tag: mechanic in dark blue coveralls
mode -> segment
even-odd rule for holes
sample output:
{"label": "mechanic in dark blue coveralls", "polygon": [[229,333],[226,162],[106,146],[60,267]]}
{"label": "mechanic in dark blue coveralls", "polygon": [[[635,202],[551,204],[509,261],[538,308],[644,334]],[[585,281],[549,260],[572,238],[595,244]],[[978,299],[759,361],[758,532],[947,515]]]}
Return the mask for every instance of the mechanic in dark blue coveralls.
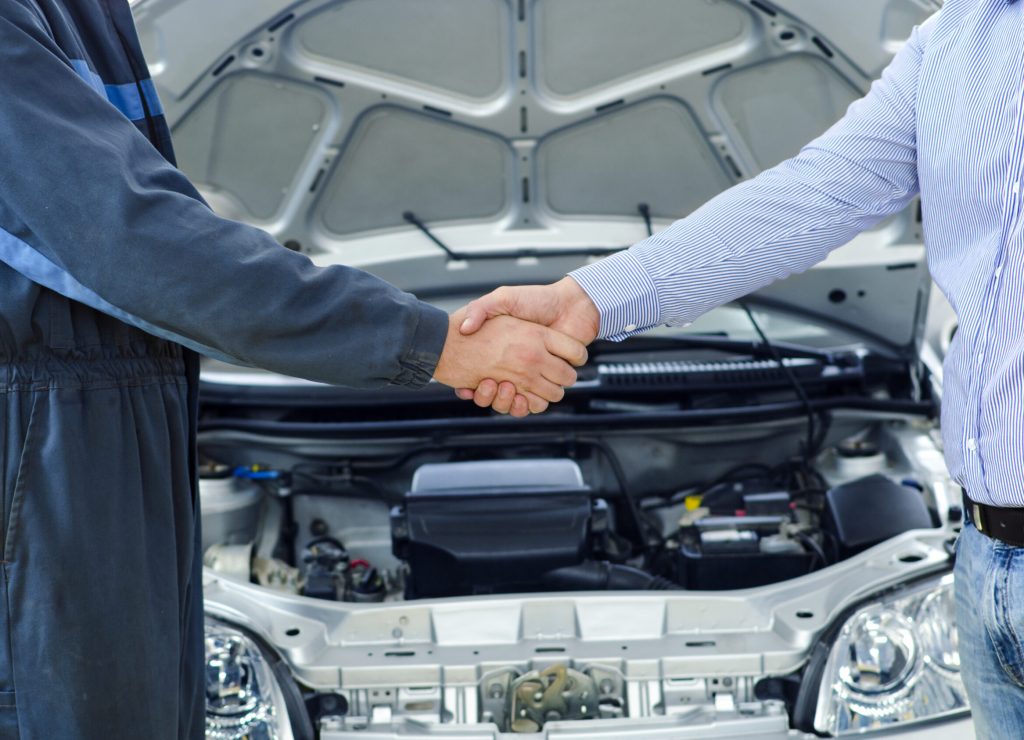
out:
{"label": "mechanic in dark blue coveralls", "polygon": [[204,667],[195,449],[198,368],[196,351],[322,382],[358,386],[421,386],[433,376],[449,385],[475,387],[482,377],[507,377],[530,394],[530,410],[539,411],[576,377],[563,358],[582,363],[584,346],[550,330],[512,319],[483,337],[461,337],[457,321],[366,273],[342,267],[319,268],[256,229],[216,217],[174,165],[169,136],[125,0],[0,0],[0,334],[2,490],[0,526],[0,738],[201,738],[204,733]]}

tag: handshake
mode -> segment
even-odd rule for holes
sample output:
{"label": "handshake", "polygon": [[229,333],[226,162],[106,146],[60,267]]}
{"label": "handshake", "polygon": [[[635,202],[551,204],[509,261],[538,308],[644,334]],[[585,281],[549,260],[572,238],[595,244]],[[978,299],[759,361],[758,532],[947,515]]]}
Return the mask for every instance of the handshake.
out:
{"label": "handshake", "polygon": [[556,283],[545,286],[503,287],[471,303],[450,315],[447,339],[434,375],[436,380],[457,389],[456,394],[464,400],[472,400],[479,406],[520,417],[546,410],[549,404],[563,399],[564,388],[576,382],[576,368],[587,361],[586,346],[596,338],[599,328],[599,310],[573,278],[567,277]]}

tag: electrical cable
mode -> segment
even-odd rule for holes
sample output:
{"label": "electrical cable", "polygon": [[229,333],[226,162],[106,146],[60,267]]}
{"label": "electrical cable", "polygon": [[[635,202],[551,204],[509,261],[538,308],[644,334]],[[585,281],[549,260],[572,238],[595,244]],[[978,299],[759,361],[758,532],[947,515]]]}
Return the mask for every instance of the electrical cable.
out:
{"label": "electrical cable", "polygon": [[740,307],[742,308],[765,347],[793,387],[799,399],[804,406],[808,420],[805,446],[803,456],[809,467],[809,462],[816,452],[817,437],[816,430],[816,415],[810,400],[804,388],[790,368],[784,361],[770,341],[755,318],[752,311],[746,303],[740,302]]}
{"label": "electrical cable", "polygon": [[[794,532],[793,537],[806,547],[810,549],[815,557],[820,561],[822,567],[826,567],[829,563],[823,549],[814,539],[802,532]],[[809,569],[809,573],[815,570],[815,560],[812,559]]]}
{"label": "electrical cable", "polygon": [[649,551],[647,534],[652,534],[659,544],[664,543],[664,538],[660,531],[643,516],[639,505],[630,487],[623,467],[617,456],[603,440],[592,438],[579,438],[575,441],[580,444],[588,445],[601,452],[609,464],[616,479],[622,496],[625,501],[638,536],[640,537],[645,553]]}
{"label": "electrical cable", "polygon": [[668,499],[643,506],[643,510],[651,510],[675,505],[692,496],[703,496],[723,484],[735,480],[742,480],[739,474],[746,471],[767,473],[774,481],[779,475],[779,466],[773,467],[763,463],[750,462],[737,465],[727,470],[709,482],[700,484],[689,489],[676,492]]}
{"label": "electrical cable", "polygon": [[[400,503],[402,497],[389,492],[375,480],[369,477],[352,473],[350,468],[344,467],[338,472],[322,472],[335,470],[338,466],[334,465],[306,462],[308,463],[298,463],[291,468],[292,486],[294,490],[300,490],[306,487],[301,485],[300,481],[307,481],[307,486],[317,487],[317,494],[332,493],[337,495],[335,487],[341,484],[349,489],[344,495],[356,498],[367,498],[381,500],[390,504]],[[316,466],[313,470],[307,469]]]}

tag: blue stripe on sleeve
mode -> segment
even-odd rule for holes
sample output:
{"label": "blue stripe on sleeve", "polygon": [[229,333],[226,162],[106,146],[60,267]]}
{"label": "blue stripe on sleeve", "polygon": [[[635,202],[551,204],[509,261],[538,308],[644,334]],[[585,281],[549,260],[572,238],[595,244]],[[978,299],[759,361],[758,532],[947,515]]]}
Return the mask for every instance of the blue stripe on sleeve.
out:
{"label": "blue stripe on sleeve", "polygon": [[136,83],[118,84],[105,84],[99,76],[91,70],[85,60],[70,60],[74,71],[95,90],[104,97],[132,122],[145,119],[147,105],[151,116],[162,115],[164,111],[153,81],[148,79]]}

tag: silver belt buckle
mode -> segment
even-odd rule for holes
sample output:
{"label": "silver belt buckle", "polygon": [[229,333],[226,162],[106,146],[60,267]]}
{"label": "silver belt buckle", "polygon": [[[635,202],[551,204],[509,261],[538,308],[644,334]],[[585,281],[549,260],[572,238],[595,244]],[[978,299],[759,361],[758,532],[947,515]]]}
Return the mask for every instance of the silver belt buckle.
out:
{"label": "silver belt buckle", "polygon": [[979,505],[976,503],[972,503],[973,508],[973,512],[972,512],[974,523],[979,532],[983,530],[981,519],[981,511]]}

